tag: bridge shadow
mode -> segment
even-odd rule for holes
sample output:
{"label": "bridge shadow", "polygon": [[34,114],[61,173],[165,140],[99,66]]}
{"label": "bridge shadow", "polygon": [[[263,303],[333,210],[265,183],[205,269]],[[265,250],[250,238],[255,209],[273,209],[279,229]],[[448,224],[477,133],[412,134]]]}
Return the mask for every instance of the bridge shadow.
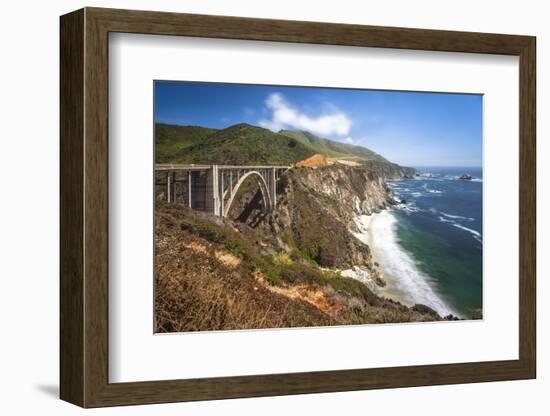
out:
{"label": "bridge shadow", "polygon": [[261,203],[262,199],[261,191],[257,191],[249,203],[245,205],[244,209],[241,213],[236,219],[237,221],[248,224],[251,228],[255,228],[264,220],[267,215],[264,211]]}

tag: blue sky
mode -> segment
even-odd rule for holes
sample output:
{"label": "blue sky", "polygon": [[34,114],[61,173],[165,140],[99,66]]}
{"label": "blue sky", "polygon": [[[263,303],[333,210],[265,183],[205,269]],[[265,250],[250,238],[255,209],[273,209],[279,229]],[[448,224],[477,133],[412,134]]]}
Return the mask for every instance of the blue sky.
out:
{"label": "blue sky", "polygon": [[214,128],[224,128],[237,123],[247,123],[277,131],[281,129],[306,130],[323,137],[369,148],[379,153],[391,161],[407,166],[482,166],[482,96],[477,95],[406,92],[248,85],[238,84],[174,82],[156,81],[155,86],[155,122],[183,125],[197,125]]}

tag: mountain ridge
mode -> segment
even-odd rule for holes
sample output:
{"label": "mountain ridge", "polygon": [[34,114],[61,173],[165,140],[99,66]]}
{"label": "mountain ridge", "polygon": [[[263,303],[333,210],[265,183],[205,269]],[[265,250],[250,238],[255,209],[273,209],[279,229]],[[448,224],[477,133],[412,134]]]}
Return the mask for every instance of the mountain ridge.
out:
{"label": "mountain ridge", "polygon": [[365,147],[343,143],[320,137],[306,131],[299,131],[283,130],[276,132],[260,127],[244,123],[236,124],[223,129],[216,129],[193,125],[175,125],[160,123],[155,123],[155,163],[212,163],[235,164],[265,163],[276,164],[293,164],[317,154],[332,158],[352,159],[361,162],[372,161],[382,163],[392,163],[382,156]]}

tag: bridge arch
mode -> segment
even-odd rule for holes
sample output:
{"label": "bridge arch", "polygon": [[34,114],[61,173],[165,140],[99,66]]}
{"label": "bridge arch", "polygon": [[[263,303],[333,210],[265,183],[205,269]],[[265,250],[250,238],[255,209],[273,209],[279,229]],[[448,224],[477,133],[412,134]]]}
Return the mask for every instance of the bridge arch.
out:
{"label": "bridge arch", "polygon": [[[260,172],[254,170],[248,172],[241,177],[237,182],[233,188],[230,194],[229,199],[225,205],[224,203],[224,209],[222,213],[222,217],[226,217],[229,213],[234,200],[241,186],[248,177],[253,176],[257,183],[260,189],[262,197],[262,201],[264,209],[268,210],[272,210],[272,200],[267,183],[264,177]],[[224,198],[225,194],[221,196]]]}

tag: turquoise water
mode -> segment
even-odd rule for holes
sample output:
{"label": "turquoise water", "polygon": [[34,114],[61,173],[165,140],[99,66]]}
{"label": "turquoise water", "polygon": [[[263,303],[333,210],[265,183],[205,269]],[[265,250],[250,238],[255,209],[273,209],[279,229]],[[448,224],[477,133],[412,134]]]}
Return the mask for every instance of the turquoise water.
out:
{"label": "turquoise water", "polygon": [[[406,203],[398,206],[393,213],[397,220],[395,230],[398,244],[413,258],[418,268],[429,277],[430,283],[438,294],[451,308],[464,317],[470,316],[469,309],[482,308],[482,193],[483,181],[481,168],[419,168],[423,175],[411,180],[396,181],[388,183],[398,199],[404,199]],[[458,179],[465,171],[475,178],[470,181]]]}
{"label": "turquoise water", "polygon": [[[390,186],[397,198],[404,199],[406,203],[398,206],[393,212],[397,220],[396,232],[398,243],[415,260],[416,266],[430,278],[430,282],[434,289],[445,302],[464,317],[470,316],[469,309],[482,308],[483,236],[483,202],[482,198],[483,180],[481,168],[419,168],[423,175],[411,180],[390,182]],[[465,171],[475,178],[470,181],[458,179]]]}

